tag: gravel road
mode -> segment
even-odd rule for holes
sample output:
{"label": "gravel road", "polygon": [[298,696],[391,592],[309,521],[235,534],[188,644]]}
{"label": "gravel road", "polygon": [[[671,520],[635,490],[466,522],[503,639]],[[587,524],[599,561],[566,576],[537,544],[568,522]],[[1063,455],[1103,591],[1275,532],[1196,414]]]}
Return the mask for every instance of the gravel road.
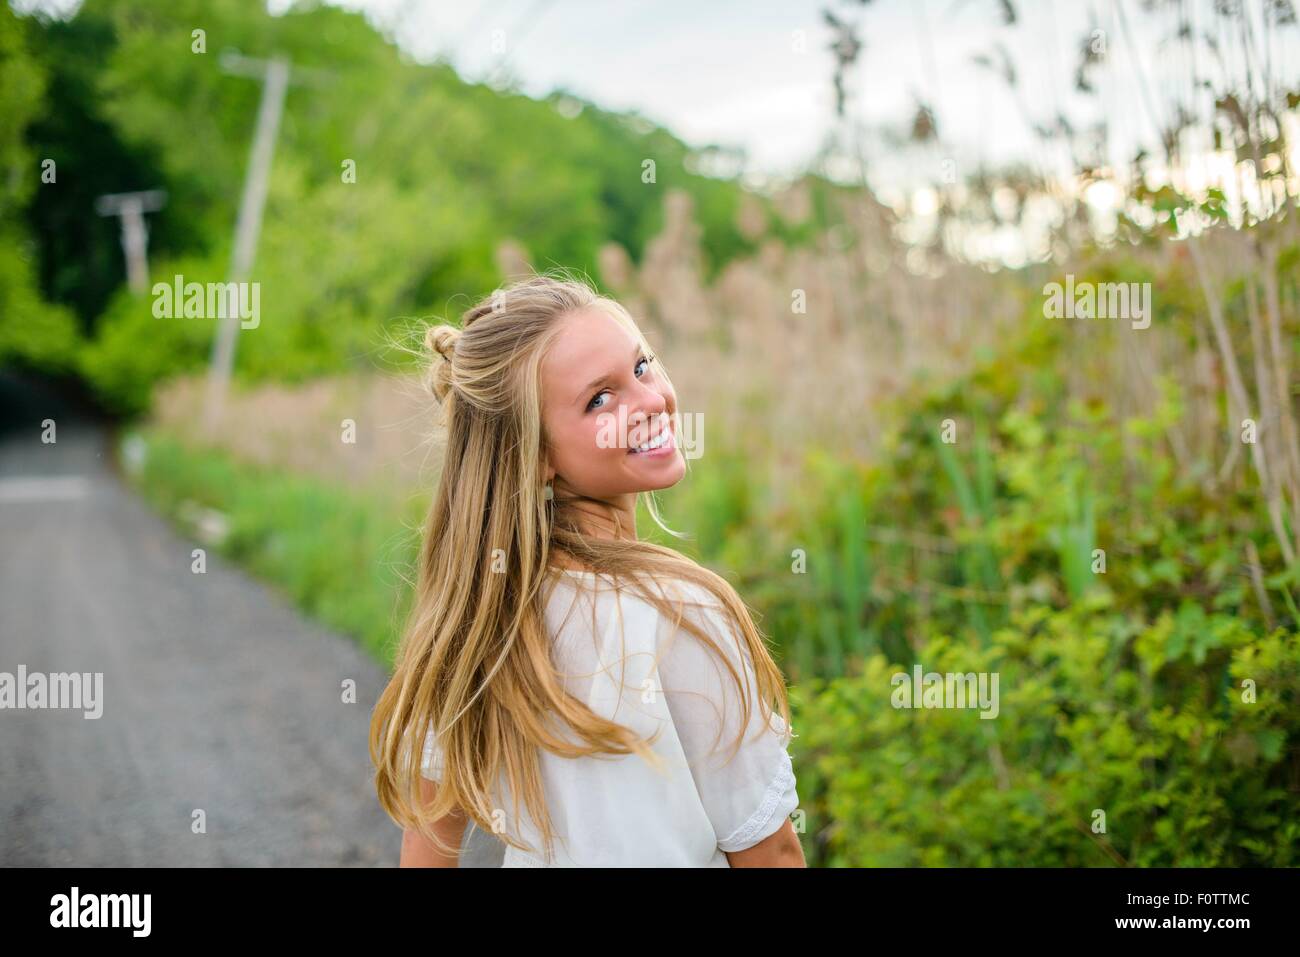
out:
{"label": "gravel road", "polygon": [[[75,709],[0,709],[0,866],[393,866],[398,858],[402,833],[376,803],[366,740],[371,709],[387,677],[353,641],[304,620],[289,602],[208,552],[205,574],[191,571],[193,542],[185,540],[123,485],[111,466],[107,435],[99,425],[41,387],[3,377],[0,390],[0,671],[102,673],[102,716],[91,720]],[[500,842],[471,827],[461,866],[500,866]],[[42,443],[42,421],[54,419],[56,442]],[[342,685],[354,680],[357,704],[342,702]],[[196,811],[201,811],[206,830],[195,834]]]}

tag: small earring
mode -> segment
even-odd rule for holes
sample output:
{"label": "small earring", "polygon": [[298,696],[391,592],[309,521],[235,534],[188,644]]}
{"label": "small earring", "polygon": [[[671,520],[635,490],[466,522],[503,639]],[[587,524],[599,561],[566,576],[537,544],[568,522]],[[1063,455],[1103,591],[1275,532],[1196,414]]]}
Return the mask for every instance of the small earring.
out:
{"label": "small earring", "polygon": [[552,501],[554,498],[554,492],[552,484],[549,482],[544,486],[543,493],[543,499],[546,501]]}

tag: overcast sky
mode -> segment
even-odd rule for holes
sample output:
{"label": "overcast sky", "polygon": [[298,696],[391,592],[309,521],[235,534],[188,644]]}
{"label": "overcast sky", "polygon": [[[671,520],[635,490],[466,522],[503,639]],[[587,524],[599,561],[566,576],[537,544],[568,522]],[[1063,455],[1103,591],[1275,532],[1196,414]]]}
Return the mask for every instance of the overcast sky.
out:
{"label": "overcast sky", "polygon": [[[828,7],[841,20],[859,23],[865,46],[848,80],[850,116],[868,127],[905,124],[914,113],[917,98],[935,104],[946,147],[976,156],[1022,158],[1036,146],[999,79],[970,62],[971,55],[1001,40],[1016,60],[1036,106],[1050,116],[1054,97],[1068,97],[1074,58],[1064,55],[1087,30],[1087,3],[1076,0],[1019,0],[1021,23],[1003,28],[999,5],[989,0],[878,0],[866,6],[841,0],[464,0],[455,4],[405,0],[336,0],[339,6],[366,11],[376,23],[390,26],[398,42],[419,60],[445,56],[466,78],[485,79],[505,60],[527,94],[537,96],[565,87],[610,109],[636,109],[693,145],[715,144],[743,147],[751,170],[785,175],[805,165],[834,127],[832,30],[822,15]],[[796,31],[803,31],[804,50],[796,50]]]}
{"label": "overcast sky", "polygon": [[[822,11],[857,24],[865,45],[848,79],[849,114],[865,128],[873,185],[887,193],[911,181],[938,177],[912,154],[904,158],[873,131],[880,126],[906,127],[920,99],[934,106],[942,142],[924,162],[938,165],[946,156],[967,172],[980,161],[1018,161],[1051,169],[1064,157],[1032,134],[1026,118],[1046,124],[1061,112],[1078,128],[1106,118],[1120,161],[1155,133],[1153,118],[1166,119],[1169,89],[1186,87],[1192,66],[1183,45],[1169,40],[1174,16],[1159,20],[1145,13],[1137,0],[1012,0],[1017,22],[1005,25],[999,0],[736,0],[332,0],[341,6],[364,11],[417,59],[446,58],[469,79],[485,79],[505,63],[528,95],[541,96],[561,86],[614,110],[636,109],[693,145],[715,144],[743,147],[753,171],[781,175],[803,167],[834,127],[832,30]],[[1086,98],[1072,89],[1080,45],[1096,28],[1104,31],[1110,68],[1097,73],[1098,97]],[[1297,28],[1272,33],[1275,71],[1295,87],[1300,61]],[[979,54],[994,56],[998,43],[1006,49],[1017,71],[1018,93],[972,59]],[[1197,31],[1218,28],[1210,0],[1190,0]],[[1120,17],[1128,21],[1135,43],[1129,43]],[[796,31],[803,31],[804,50],[796,50]],[[1246,0],[1258,14],[1264,0]]]}
{"label": "overcast sky", "polygon": [[[1110,126],[1111,162],[1121,167],[1143,145],[1158,153],[1155,129],[1170,118],[1173,91],[1188,91],[1194,63],[1186,46],[1172,39],[1178,5],[1163,4],[1160,17],[1145,12],[1142,0],[1011,0],[1017,21],[1006,25],[1001,0],[696,0],[328,0],[338,6],[361,11],[417,61],[448,60],[466,80],[484,81],[510,73],[526,95],[541,97],[563,87],[610,110],[636,110],[695,147],[712,144],[743,149],[749,178],[788,176],[804,168],[836,127],[858,126],[871,187],[891,206],[944,176],[946,165],[959,181],[981,164],[1021,163],[1051,175],[1070,170],[1064,146],[1035,137],[1029,123],[1050,125],[1059,114],[1080,130],[1102,120]],[[1265,30],[1261,14],[1267,0],[1243,0],[1253,13],[1259,61],[1270,57],[1275,80],[1292,89],[1300,88],[1300,29]],[[847,80],[849,121],[838,122],[834,114],[832,31],[825,10],[857,26],[864,46]],[[1240,76],[1242,37],[1212,12],[1215,0],[1186,0],[1196,34],[1213,33],[1229,69]],[[940,139],[932,148],[904,150],[888,140],[883,131],[907,129],[920,101],[933,106]],[[1101,30],[1107,65],[1093,74],[1098,94],[1090,98],[1073,90],[1081,44]],[[1016,88],[974,61],[980,54],[1001,61],[1000,46],[1016,72]],[[76,9],[78,0],[16,0],[15,5]],[[289,0],[269,0],[272,13],[286,9]],[[1201,44],[1201,73],[1210,57]]]}

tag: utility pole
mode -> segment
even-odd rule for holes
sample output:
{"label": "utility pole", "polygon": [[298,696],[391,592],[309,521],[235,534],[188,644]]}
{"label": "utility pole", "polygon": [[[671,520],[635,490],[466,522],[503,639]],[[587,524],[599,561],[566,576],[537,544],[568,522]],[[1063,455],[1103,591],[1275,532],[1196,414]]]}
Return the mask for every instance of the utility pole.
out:
{"label": "utility pole", "polygon": [[147,243],[148,239],[148,228],[143,213],[160,210],[165,205],[167,193],[162,190],[142,191],[100,195],[96,201],[95,208],[100,216],[118,216],[120,220],[122,246],[126,257],[128,283],[131,290],[139,295],[148,291]]}
{"label": "utility pole", "polygon": [[[258,118],[236,224],[230,269],[230,282],[241,283],[248,280],[256,250],[277,134],[290,75],[290,61],[279,53],[269,60],[249,58],[228,50],[221,57],[222,70],[230,74],[253,77],[263,82]],[[233,366],[238,326],[238,303],[240,296],[224,296],[225,313],[221,318],[211,357],[204,425],[210,435],[219,424]]]}

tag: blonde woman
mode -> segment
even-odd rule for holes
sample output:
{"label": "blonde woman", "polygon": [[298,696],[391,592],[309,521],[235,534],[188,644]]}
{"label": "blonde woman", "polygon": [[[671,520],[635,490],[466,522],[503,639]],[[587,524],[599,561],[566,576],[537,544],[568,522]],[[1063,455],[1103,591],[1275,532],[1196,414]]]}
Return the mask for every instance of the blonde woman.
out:
{"label": "blonde woman", "polygon": [[[458,867],[461,837],[470,821],[505,842],[504,866],[639,866],[672,867],[806,866],[790,818],[799,800],[787,746],[792,734],[784,679],[740,598],[726,580],[670,549],[636,539],[636,510],[639,494],[673,486],[685,475],[675,392],[662,365],[625,308],[568,274],[532,276],[501,290],[464,313],[460,328],[444,325],[429,328],[430,386],[445,412],[445,462],[424,531],[414,603],[389,684],[378,701],[371,724],[370,746],[380,804],[405,831],[400,865]],[[652,496],[647,510],[663,526]]]}

